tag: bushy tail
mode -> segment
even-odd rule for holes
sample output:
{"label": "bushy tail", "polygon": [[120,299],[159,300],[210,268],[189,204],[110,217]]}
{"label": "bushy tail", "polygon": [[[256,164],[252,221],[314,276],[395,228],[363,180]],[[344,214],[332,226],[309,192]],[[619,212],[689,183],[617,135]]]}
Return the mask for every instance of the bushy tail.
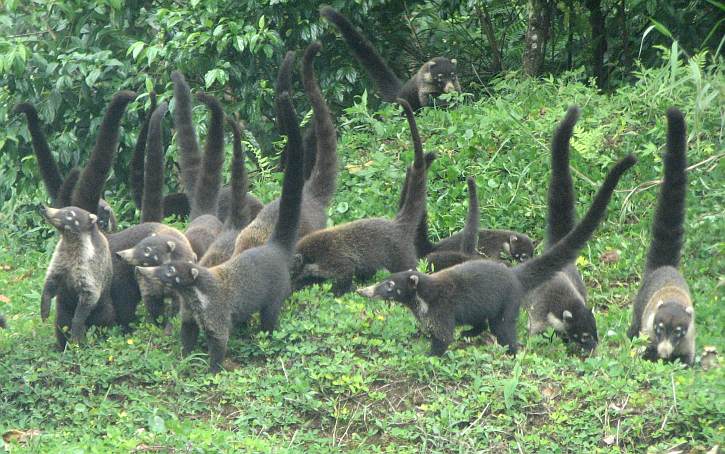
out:
{"label": "bushy tail", "polygon": [[469,205],[468,206],[468,212],[465,225],[463,231],[463,236],[461,245],[461,249],[463,253],[472,255],[476,254],[479,234],[478,235],[480,219],[479,205],[475,180],[473,177],[468,177],[467,180]]}
{"label": "bushy tail", "polygon": [[130,180],[129,184],[135,206],[139,209],[141,209],[144,190],[144,167],[146,148],[146,144],[148,137],[149,122],[153,113],[156,109],[157,103],[157,97],[155,92],[150,92],[150,107],[146,114],[140,130],[138,134],[133,154],[130,163]]}
{"label": "bushy tail", "polygon": [[240,230],[249,223],[249,215],[246,206],[246,201],[249,184],[248,177],[245,165],[245,153],[240,126],[233,118],[229,117],[228,122],[232,130],[233,138],[233,156],[231,174],[231,186],[230,207],[229,214],[225,222],[225,227],[229,229]]}
{"label": "bushy tail", "polygon": [[305,181],[309,180],[315,166],[317,155],[317,137],[315,131],[314,124],[306,129],[303,135],[303,140],[304,160],[303,169]]}
{"label": "bushy tail", "polygon": [[161,222],[163,219],[163,194],[164,172],[163,145],[163,135],[161,125],[162,120],[168,109],[167,103],[163,102],[154,110],[150,118],[148,130],[147,145],[147,155],[145,161],[144,180],[144,189],[142,201],[141,218],[141,222]]}
{"label": "bushy tail", "polygon": [[171,73],[175,104],[173,115],[178,147],[181,187],[189,199],[193,198],[202,157],[192,117],[192,103],[190,89],[183,75],[178,70]]}
{"label": "bushy tail", "polygon": [[115,153],[119,142],[120,122],[127,105],[136,98],[136,93],[131,91],[119,91],[112,98],[101,124],[94,148],[87,164],[82,171],[72,197],[72,205],[86,210],[92,213],[96,213],[104,185],[110,173]]}
{"label": "bushy tail", "polygon": [[573,229],[576,222],[575,201],[575,196],[569,162],[570,140],[575,125],[579,117],[579,107],[573,106],[568,109],[564,118],[555,130],[551,146],[551,178],[548,193],[548,207],[547,220],[546,247],[550,248],[564,237]]}
{"label": "bushy tail", "polygon": [[652,238],[647,259],[646,270],[652,270],[662,266],[678,267],[684,234],[685,204],[687,188],[687,179],[686,174],[687,160],[686,156],[687,142],[686,124],[682,113],[677,108],[670,108],[667,112],[668,127],[667,150],[664,156],[664,176],[652,226]]}
{"label": "bushy tail", "polygon": [[[292,91],[292,72],[294,67],[295,57],[295,53],[292,51],[287,51],[278,72],[275,89],[276,101],[276,112],[280,112],[280,107],[279,103],[281,99],[281,95],[286,92],[291,95]],[[286,144],[282,151],[278,165],[278,170],[282,171],[285,168],[287,160],[287,146]],[[276,120],[278,130],[284,134],[288,130],[288,126],[283,123],[284,119],[278,116]]]}
{"label": "bushy tail", "polygon": [[[417,255],[420,258],[425,256],[432,252],[435,246],[430,240],[427,224],[427,210],[424,210],[417,228],[414,241]],[[403,187],[399,198],[398,209],[401,209],[407,196],[408,187],[410,180],[410,175],[413,167],[408,167],[406,170],[406,175]],[[425,152],[426,169],[428,170],[437,156],[434,152]]]}
{"label": "bushy tail", "polygon": [[427,169],[421,141],[413,110],[408,102],[402,98],[398,98],[397,102],[402,106],[408,121],[414,147],[414,159],[407,189],[405,200],[396,217],[397,222],[404,225],[413,234],[417,229],[423,214],[426,210],[426,179]]}
{"label": "bushy tail", "polygon": [[303,165],[303,147],[302,140],[294,109],[289,94],[284,91],[277,101],[277,115],[288,128],[287,133],[288,156],[279,207],[278,219],[271,236],[269,242],[278,244],[291,255],[297,240],[302,196],[302,188],[304,184]]}
{"label": "bushy tail", "polygon": [[611,196],[620,178],[637,161],[633,155],[628,155],[617,163],[610,171],[595,197],[589,210],[576,227],[561,240],[543,254],[515,267],[513,270],[519,280],[526,291],[533,289],[548,280],[569,263],[575,260],[579,252],[584,246],[604,216]]}
{"label": "bushy tail", "polygon": [[313,123],[316,139],[316,161],[305,190],[325,206],[329,204],[335,192],[338,168],[337,145],[337,137],[335,127],[328,107],[325,101],[315,77],[313,62],[321,47],[321,43],[317,41],[308,46],[303,56],[303,86],[314,111]]}
{"label": "bushy tail", "polygon": [[195,194],[191,202],[190,220],[204,214],[216,214],[217,210],[218,194],[221,187],[221,175],[224,159],[224,113],[221,105],[216,98],[205,93],[198,93],[196,98],[209,108],[211,115],[207,135],[204,155],[202,161],[202,171],[197,178]]}
{"label": "bushy tail", "polygon": [[33,105],[29,103],[21,103],[14,106],[13,113],[22,113],[26,116],[28,127],[31,137],[31,141],[36,157],[41,175],[47,191],[50,196],[52,203],[59,206],[57,201],[59,191],[63,183],[63,179],[61,175],[56,162],[51,153],[45,134],[43,133],[37,111]]}
{"label": "bushy tail", "polygon": [[399,94],[403,85],[402,83],[375,49],[371,43],[350,23],[348,19],[330,6],[322,6],[320,10],[321,15],[334,24],[338,29],[354,56],[360,63],[374,82],[382,98],[389,102],[395,101]]}
{"label": "bushy tail", "polygon": [[79,167],[73,167],[67,175],[60,188],[58,194],[55,204],[55,208],[60,208],[70,206],[72,203],[72,195],[80,176],[81,170]]}

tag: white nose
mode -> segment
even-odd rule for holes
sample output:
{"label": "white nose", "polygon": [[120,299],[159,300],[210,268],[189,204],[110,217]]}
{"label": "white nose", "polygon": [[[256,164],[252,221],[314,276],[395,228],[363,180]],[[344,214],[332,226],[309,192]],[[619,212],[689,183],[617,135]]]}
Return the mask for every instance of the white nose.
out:
{"label": "white nose", "polygon": [[448,81],[444,87],[444,92],[447,93],[455,92],[457,90],[454,84],[455,83]]}
{"label": "white nose", "polygon": [[669,358],[672,354],[674,349],[672,343],[668,340],[664,340],[658,344],[657,348],[658,356],[661,358]]}
{"label": "white nose", "polygon": [[375,286],[373,285],[374,286],[370,286],[358,289],[357,290],[356,292],[360,295],[369,298],[373,298]]}

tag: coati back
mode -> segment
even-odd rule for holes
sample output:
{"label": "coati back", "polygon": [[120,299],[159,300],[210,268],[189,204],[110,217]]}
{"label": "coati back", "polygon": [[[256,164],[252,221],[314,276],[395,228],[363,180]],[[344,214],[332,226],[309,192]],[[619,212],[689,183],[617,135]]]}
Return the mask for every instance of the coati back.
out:
{"label": "coati back", "polygon": [[693,365],[695,355],[695,316],[692,298],[686,281],[679,271],[680,258],[684,234],[685,206],[687,187],[686,167],[687,133],[683,114],[675,108],[670,108],[667,112],[668,127],[667,148],[664,158],[664,177],[652,224],[652,237],[641,285],[634,302],[632,320],[628,333],[630,338],[643,333],[650,339],[644,356],[651,360],[661,359],[669,361],[678,359],[685,364]]}
{"label": "coati back", "polygon": [[393,102],[398,97],[405,99],[416,111],[429,104],[429,96],[437,97],[441,94],[461,90],[456,73],[456,60],[443,57],[436,57],[423,64],[416,74],[403,84],[393,72],[368,40],[350,23],[348,19],[330,6],[323,6],[320,10],[321,15],[331,22],[337,27],[352,53],[373,80],[380,94],[385,101]]}
{"label": "coati back", "polygon": [[384,268],[393,272],[415,267],[417,257],[414,242],[415,233],[421,217],[425,209],[427,169],[420,138],[412,109],[406,100],[399,99],[399,103],[403,106],[409,125],[414,146],[415,157],[407,189],[407,195],[394,220],[378,218],[360,220],[320,230],[302,237],[298,244],[293,269],[293,279],[298,286],[314,280],[325,279],[333,279],[333,292],[339,295],[349,290],[354,277],[369,278],[378,270]]}
{"label": "coati back", "polygon": [[509,352],[514,353],[518,350],[516,326],[520,306],[526,294],[551,278],[568,263],[575,259],[603,218],[610,198],[620,178],[636,161],[631,155],[618,162],[610,171],[596,195],[588,212],[579,224],[559,242],[543,254],[513,268],[488,260],[475,260],[466,262],[429,275],[412,270],[396,273],[381,283],[357,290],[359,294],[371,298],[381,298],[401,302],[412,311],[426,332],[432,337],[430,354],[441,355],[453,340],[455,325],[469,325],[473,328],[463,334],[467,336],[476,336],[489,326],[500,344],[508,347]]}

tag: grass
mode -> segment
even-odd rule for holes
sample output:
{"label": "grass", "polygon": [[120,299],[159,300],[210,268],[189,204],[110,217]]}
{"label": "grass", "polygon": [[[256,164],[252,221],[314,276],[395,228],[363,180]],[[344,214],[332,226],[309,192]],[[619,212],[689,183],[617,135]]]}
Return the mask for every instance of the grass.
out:
{"label": "grass", "polygon": [[[427,358],[428,341],[418,335],[413,317],[401,306],[348,294],[334,299],[325,284],[296,293],[285,304],[278,329],[271,337],[259,333],[258,319],[239,329],[229,346],[227,372],[208,376],[205,349],[187,358],[181,358],[177,320],[171,337],[146,322],[142,308],[137,329],[126,336],[117,329],[92,331],[87,346],[56,353],[51,324],[40,322],[38,308],[43,277],[56,239],[29,207],[37,193],[29,190],[6,204],[15,213],[0,231],[0,312],[8,316],[9,329],[0,332],[0,433],[7,436],[0,446],[11,452],[363,452],[597,452],[692,450],[699,452],[725,443],[725,375],[721,366],[704,370],[698,359],[705,344],[724,352],[722,290],[725,225],[722,214],[725,197],[722,152],[722,107],[698,106],[698,126],[690,125],[690,164],[703,163],[690,173],[686,242],[682,264],[697,305],[698,364],[689,370],[681,365],[645,362],[636,355],[643,341],[629,342],[625,334],[644,259],[657,187],[642,184],[660,178],[666,107],[675,103],[691,114],[697,87],[685,80],[664,96],[651,94],[657,72],[608,97],[573,81],[500,80],[491,97],[445,110],[428,109],[418,117],[427,150],[440,154],[430,174],[429,203],[432,233],[439,237],[460,229],[466,212],[465,176],[476,175],[484,225],[514,229],[542,238],[548,173],[548,143],[554,126],[569,103],[582,106],[582,118],[574,133],[572,160],[580,214],[585,210],[610,164],[627,152],[636,152],[641,162],[622,180],[607,219],[578,258],[598,324],[600,345],[590,358],[572,356],[558,339],[525,336],[526,314],[522,314],[519,329],[522,351],[513,359],[485,338],[456,341],[442,358]],[[342,165],[338,193],[329,212],[334,223],[376,215],[393,216],[405,164],[413,157],[406,123],[392,106],[370,115],[364,99],[338,119],[342,135],[340,150]],[[253,192],[267,201],[279,192],[279,177],[266,175],[256,181]],[[124,189],[117,189],[114,206],[128,206]],[[602,253],[615,250],[621,254],[616,262],[601,261]]]}

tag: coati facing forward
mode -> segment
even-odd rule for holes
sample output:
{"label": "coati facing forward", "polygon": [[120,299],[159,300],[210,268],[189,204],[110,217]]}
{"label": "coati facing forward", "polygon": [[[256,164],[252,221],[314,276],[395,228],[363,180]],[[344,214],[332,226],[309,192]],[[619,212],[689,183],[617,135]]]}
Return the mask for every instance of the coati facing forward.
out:
{"label": "coati facing forward", "polygon": [[634,303],[631,325],[627,333],[630,338],[644,333],[650,341],[644,356],[648,359],[679,360],[688,365],[693,365],[695,354],[695,319],[694,308],[687,282],[678,270],[684,233],[685,203],[687,188],[686,161],[687,138],[685,121],[682,113],[673,107],[667,111],[668,126],[667,151],[664,157],[664,176],[652,226],[652,237],[642,282]]}
{"label": "coati facing forward", "polygon": [[282,304],[291,292],[289,264],[297,236],[304,180],[302,160],[303,156],[302,141],[289,95],[285,91],[278,102],[278,117],[282,116],[288,129],[288,158],[279,207],[278,221],[268,242],[261,246],[246,250],[219,266],[208,268],[184,262],[174,262],[154,268],[137,268],[137,272],[169,288],[182,298],[182,325],[181,329],[183,354],[189,354],[197,342],[200,327],[206,332],[211,372],[218,372],[221,368],[231,330],[256,312],[260,313],[262,330],[270,332],[275,328]]}
{"label": "coati facing forward", "polygon": [[432,338],[430,355],[442,355],[452,341],[455,325],[471,325],[472,329],[464,333],[464,337],[479,335],[488,324],[501,345],[506,345],[511,353],[517,352],[516,324],[520,306],[526,294],[553,276],[568,263],[575,259],[604,216],[610,197],[623,173],[635,163],[635,158],[630,155],[617,163],[608,174],[589,210],[578,226],[544,254],[511,268],[497,262],[486,260],[469,261],[430,275],[411,270],[396,273],[381,283],[357,290],[359,294],[369,298],[381,298],[401,302],[409,308]]}
{"label": "coati facing forward", "polygon": [[298,286],[311,280],[328,279],[333,280],[333,292],[338,295],[350,290],[354,277],[369,278],[378,270],[384,268],[391,272],[395,272],[415,267],[417,258],[414,242],[414,236],[426,204],[426,182],[427,168],[413,110],[405,100],[399,98],[398,102],[403,106],[409,125],[414,146],[415,157],[408,185],[406,199],[393,220],[380,218],[364,219],[320,230],[302,237],[297,245],[293,271],[293,279]]}
{"label": "coati facing forward", "polygon": [[330,6],[323,6],[320,10],[321,15],[331,22],[337,27],[352,53],[375,83],[382,98],[390,103],[399,97],[405,99],[415,111],[429,104],[429,97],[436,97],[444,93],[457,92],[461,91],[456,71],[457,60],[444,57],[436,57],[423,64],[415,75],[403,84],[393,72],[368,40],[350,23],[348,19]]}
{"label": "coati facing forward", "polygon": [[[574,259],[550,279],[528,294],[525,304],[529,314],[529,335],[535,335],[544,331],[550,327],[566,342],[570,342],[586,351],[594,350],[598,342],[596,322],[591,310],[586,305],[586,289]],[[576,215],[575,208],[575,196],[569,163],[569,142],[579,115],[579,108],[570,106],[565,117],[554,132],[551,148],[551,180],[549,185],[546,239],[546,249],[552,248],[574,228]]]}

